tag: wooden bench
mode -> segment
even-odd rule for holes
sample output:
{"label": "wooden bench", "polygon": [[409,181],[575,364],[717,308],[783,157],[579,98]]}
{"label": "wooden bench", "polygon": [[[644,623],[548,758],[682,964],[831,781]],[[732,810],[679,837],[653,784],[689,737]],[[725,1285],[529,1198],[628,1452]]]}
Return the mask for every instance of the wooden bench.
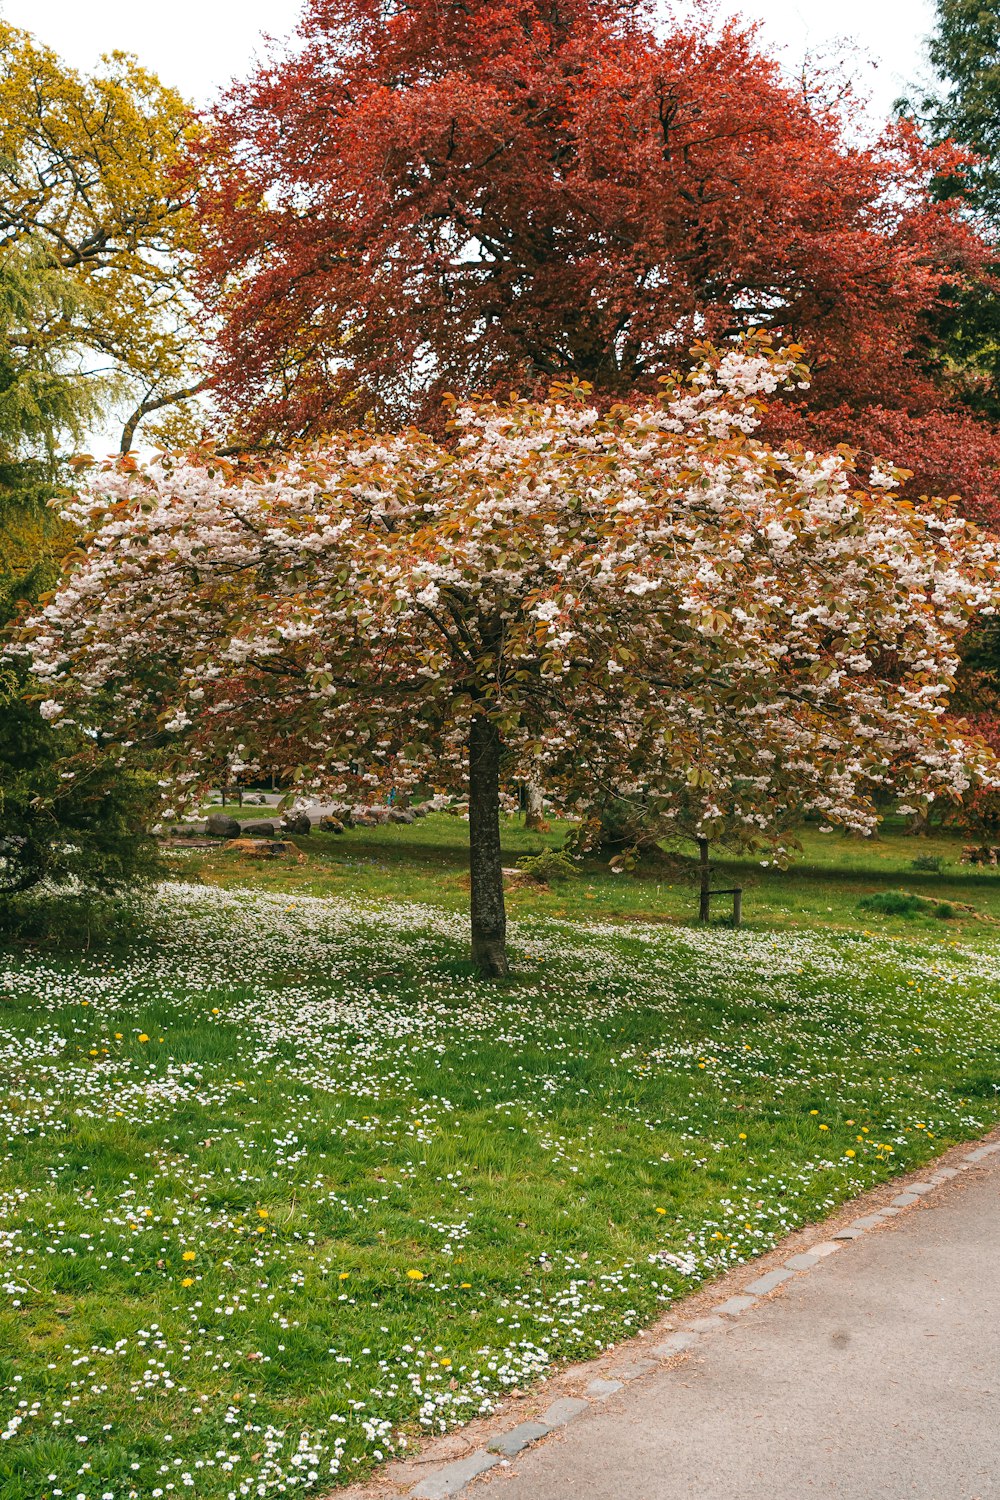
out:
{"label": "wooden bench", "polygon": [[742,887],[722,888],[711,889],[710,884],[709,840],[698,838],[699,849],[700,889],[699,922],[710,922],[710,902],[713,897],[725,895],[733,897],[733,910],[732,921],[734,928],[739,928],[742,920]]}
{"label": "wooden bench", "polygon": [[706,922],[710,920],[710,901],[712,897],[725,895],[733,897],[733,927],[740,927],[742,918],[742,886],[731,888],[701,889],[700,897],[699,921]]}

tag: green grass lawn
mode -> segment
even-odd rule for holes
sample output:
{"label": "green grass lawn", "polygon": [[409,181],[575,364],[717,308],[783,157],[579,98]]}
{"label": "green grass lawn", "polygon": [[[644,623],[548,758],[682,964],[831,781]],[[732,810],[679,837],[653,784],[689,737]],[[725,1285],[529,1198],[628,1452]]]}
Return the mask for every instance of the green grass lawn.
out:
{"label": "green grass lawn", "polygon": [[[922,930],[990,936],[992,923],[1000,923],[1000,870],[961,865],[964,837],[947,831],[913,838],[891,822],[878,838],[865,840],[808,827],[801,835],[802,849],[787,869],[724,856],[712,860],[714,886],[744,885],[744,921],[753,929],[834,928],[904,934]],[[467,909],[467,821],[441,812],[411,825],[353,829],[342,835],[319,833],[294,841],[308,857],[302,865],[251,863],[229,853],[175,852],[173,865],[188,876],[217,884],[252,884],[263,889],[426,901],[458,911]],[[613,874],[603,858],[582,861],[580,878],[545,887],[523,887],[507,892],[512,915],[549,915],[563,919],[688,923],[697,912],[698,898],[691,858],[621,875]],[[931,915],[896,920],[864,913],[857,902],[875,891],[898,890],[960,904],[947,923]],[[528,833],[517,818],[503,824],[504,860],[511,867],[524,854],[563,844],[569,826],[555,821],[548,835]],[[940,873],[912,867],[928,858],[942,861]],[[248,822],[268,810],[228,808]],[[712,907],[721,920],[732,906],[722,897]],[[959,908],[974,905],[979,919]]]}
{"label": "green grass lawn", "polygon": [[[4,1148],[0,1157],[0,1493],[4,1500],[106,1500],[323,1493],[432,1433],[469,1418],[552,1367],[625,1338],[688,1290],[896,1171],[910,1168],[1000,1119],[1000,934],[984,922],[871,916],[856,909],[866,891],[904,886],[1000,915],[995,874],[911,872],[914,856],[957,849],[893,836],[876,845],[809,837],[802,868],[787,874],[757,868],[745,931],[681,926],[694,892],[683,879],[613,877],[595,865],[561,889],[512,892],[514,978],[500,986],[475,979],[465,959],[464,823],[441,815],[415,826],[302,839],[306,863],[253,865],[223,853],[174,857],[187,882],[165,886],[143,906],[145,936],[120,947],[73,954],[54,946],[0,954]],[[505,832],[512,857],[540,841],[511,824]]]}

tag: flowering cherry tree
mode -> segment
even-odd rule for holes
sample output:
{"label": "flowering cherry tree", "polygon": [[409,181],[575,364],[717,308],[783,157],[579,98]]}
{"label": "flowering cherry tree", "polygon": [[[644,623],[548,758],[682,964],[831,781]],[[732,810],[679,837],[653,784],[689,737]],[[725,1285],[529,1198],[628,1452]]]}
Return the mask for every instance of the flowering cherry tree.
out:
{"label": "flowering cherry tree", "polygon": [[473,959],[486,974],[507,972],[499,820],[504,789],[542,772],[550,797],[582,819],[601,800],[636,789],[668,828],[672,807],[704,837],[735,820],[754,840],[780,839],[791,809],[861,829],[873,826],[876,788],[904,784],[918,800],[960,796],[991,764],[984,746],[965,742],[944,714],[957,665],[956,644],[972,611],[992,607],[998,574],[994,547],[940,504],[916,508],[893,498],[894,473],[877,471],[862,483],[847,449],[825,454],[766,446],[754,435],[767,394],[804,378],[800,352],[754,335],[722,351],[702,345],[691,378],[665,380],[660,399],[600,412],[581,386],[554,387],[548,402],[455,402],[446,443],[416,432],[340,434],[272,465],[228,463],[212,455],[162,456],[145,470],[129,459],[93,472],[71,512],[88,534],[57,594],[25,631],[35,670],[48,692],[42,713],[113,734],[126,756],[171,745],[165,814],[202,794],[223,754],[279,769],[304,792],[363,795],[421,786],[469,796]]}

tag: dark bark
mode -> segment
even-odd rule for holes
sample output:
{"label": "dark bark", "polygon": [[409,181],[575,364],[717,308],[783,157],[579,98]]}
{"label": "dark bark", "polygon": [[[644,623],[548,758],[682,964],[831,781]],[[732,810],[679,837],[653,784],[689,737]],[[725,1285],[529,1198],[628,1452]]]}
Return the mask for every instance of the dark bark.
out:
{"label": "dark bark", "polygon": [[487,977],[504,977],[508,972],[506,949],[506,929],[500,837],[499,805],[500,736],[496,725],[484,715],[476,714],[472,721],[469,745],[469,800],[472,957],[481,974]]}
{"label": "dark bark", "polygon": [[698,838],[699,856],[700,884],[699,922],[706,922],[710,921],[710,883],[709,840],[704,838]]}

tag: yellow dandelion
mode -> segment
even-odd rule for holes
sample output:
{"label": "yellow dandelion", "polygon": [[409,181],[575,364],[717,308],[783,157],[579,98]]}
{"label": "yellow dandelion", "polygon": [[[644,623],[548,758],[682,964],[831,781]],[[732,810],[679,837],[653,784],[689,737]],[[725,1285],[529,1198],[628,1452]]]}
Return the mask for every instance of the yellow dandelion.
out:
{"label": "yellow dandelion", "polygon": [[853,1158],[857,1155],[853,1148],[848,1148],[845,1152],[845,1156],[848,1158]]}
{"label": "yellow dandelion", "polygon": [[665,1215],[667,1211],[664,1207],[657,1207],[655,1210],[656,1213],[660,1215]]}
{"label": "yellow dandelion", "polygon": [[407,1270],[406,1274],[408,1278],[414,1281],[419,1281],[424,1279],[424,1274],[421,1270],[411,1268]]}
{"label": "yellow dandelion", "polygon": [[139,1043],[147,1043],[149,1040],[149,1036],[144,1032],[139,1034],[138,1039]]}
{"label": "yellow dandelion", "polygon": [[196,1257],[196,1252],[192,1250],[185,1250],[182,1255],[182,1260],[186,1262],[194,1261]]}
{"label": "yellow dandelion", "polygon": [[194,1277],[187,1276],[181,1279],[181,1285],[184,1287],[189,1287],[194,1284]]}
{"label": "yellow dandelion", "polygon": [[348,1279],[350,1273],[345,1271],[340,1273],[338,1279],[342,1282]]}

